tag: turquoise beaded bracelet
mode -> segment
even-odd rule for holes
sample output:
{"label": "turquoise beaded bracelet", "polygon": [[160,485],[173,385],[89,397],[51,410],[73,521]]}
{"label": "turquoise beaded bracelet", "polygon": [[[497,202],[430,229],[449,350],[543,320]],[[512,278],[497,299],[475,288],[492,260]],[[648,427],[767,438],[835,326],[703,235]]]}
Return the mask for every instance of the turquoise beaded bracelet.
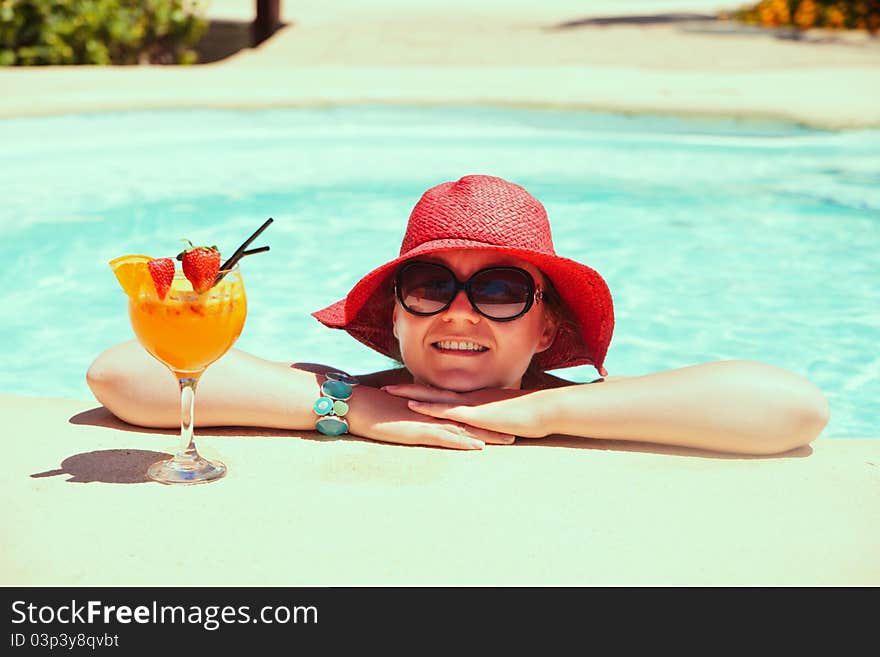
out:
{"label": "turquoise beaded bracelet", "polygon": [[326,379],[321,386],[321,395],[313,406],[313,410],[318,416],[315,425],[316,430],[325,435],[336,436],[349,432],[349,424],[345,417],[349,410],[347,402],[353,394],[353,387],[359,383],[355,377],[341,372],[329,372],[325,374]]}

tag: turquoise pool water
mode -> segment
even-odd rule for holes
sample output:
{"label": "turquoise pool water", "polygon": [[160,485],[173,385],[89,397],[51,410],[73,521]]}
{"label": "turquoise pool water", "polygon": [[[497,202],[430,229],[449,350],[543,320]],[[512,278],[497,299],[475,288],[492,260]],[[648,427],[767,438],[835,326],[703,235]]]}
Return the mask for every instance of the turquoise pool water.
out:
{"label": "turquoise pool water", "polygon": [[[93,357],[108,345],[131,338],[124,297],[106,263],[121,253],[176,254],[183,236],[231,251],[269,215],[277,221],[263,234],[272,251],[244,261],[251,311],[238,347],[269,359],[324,361],[358,373],[389,364],[342,332],[324,329],[308,313],[341,298],[360,275],[396,255],[410,208],[427,187],[471,173],[490,173],[517,181],[542,200],[550,213],[558,253],[589,263],[606,277],[615,298],[617,324],[606,365],[611,374],[640,374],[718,359],[755,359],[786,368],[814,380],[831,399],[832,418],[824,436],[878,436],[876,403],[880,391],[880,130],[826,132],[787,124],[475,108],[423,109],[361,107],[341,109],[279,109],[263,111],[175,111],[93,114],[0,120],[3,157],[0,215],[0,392],[91,399],[83,374]],[[581,381],[592,375],[593,369],[568,370]]]}

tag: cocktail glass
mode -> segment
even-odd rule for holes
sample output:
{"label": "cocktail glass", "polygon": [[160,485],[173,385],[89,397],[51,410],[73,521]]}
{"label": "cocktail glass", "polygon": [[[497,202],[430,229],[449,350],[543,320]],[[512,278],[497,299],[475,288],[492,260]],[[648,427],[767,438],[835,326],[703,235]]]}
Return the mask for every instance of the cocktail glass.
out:
{"label": "cocktail glass", "polygon": [[226,467],[222,462],[208,460],[199,455],[193,438],[195,392],[199,380],[207,367],[225,354],[241,334],[247,313],[246,293],[238,265],[229,270],[220,272],[222,280],[206,292],[198,294],[181,271],[177,273],[164,300],[160,300],[151,286],[145,284],[139,294],[129,297],[129,316],[135,335],[146,351],[167,366],[178,382],[181,395],[181,427],[180,446],[173,458],[155,463],[148,469],[148,476],[153,480],[168,484],[194,484],[217,480],[225,475]]}

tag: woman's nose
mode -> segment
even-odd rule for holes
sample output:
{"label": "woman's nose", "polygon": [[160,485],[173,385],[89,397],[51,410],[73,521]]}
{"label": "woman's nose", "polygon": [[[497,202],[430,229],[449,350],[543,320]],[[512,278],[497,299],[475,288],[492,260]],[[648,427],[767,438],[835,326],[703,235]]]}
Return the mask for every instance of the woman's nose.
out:
{"label": "woman's nose", "polygon": [[444,319],[450,321],[453,319],[464,319],[469,320],[475,323],[479,321],[481,317],[473,308],[464,290],[459,290],[449,307],[444,312]]}

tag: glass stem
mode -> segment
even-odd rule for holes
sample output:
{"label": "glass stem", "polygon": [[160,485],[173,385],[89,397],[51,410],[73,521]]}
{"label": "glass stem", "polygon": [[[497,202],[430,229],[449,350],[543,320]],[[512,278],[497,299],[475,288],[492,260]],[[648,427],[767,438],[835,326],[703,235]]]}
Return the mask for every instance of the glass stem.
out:
{"label": "glass stem", "polygon": [[200,458],[193,439],[194,405],[195,395],[198,378],[188,377],[178,378],[181,395],[181,437],[180,446],[173,460],[180,463],[190,463]]}

